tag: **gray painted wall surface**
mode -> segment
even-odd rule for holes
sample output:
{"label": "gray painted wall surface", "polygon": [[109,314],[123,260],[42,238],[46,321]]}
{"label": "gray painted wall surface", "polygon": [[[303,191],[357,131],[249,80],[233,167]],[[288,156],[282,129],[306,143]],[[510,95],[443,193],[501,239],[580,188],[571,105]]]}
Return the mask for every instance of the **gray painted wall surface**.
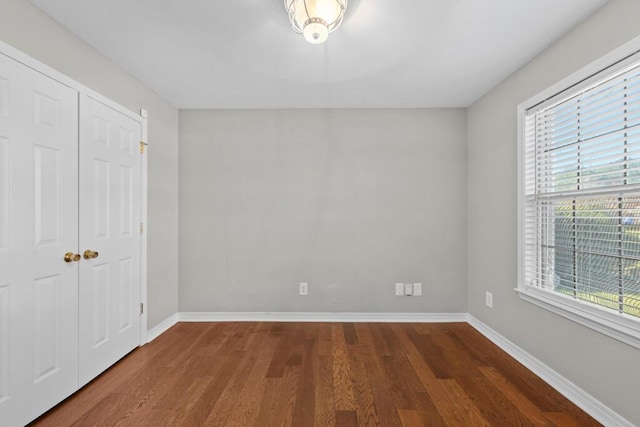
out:
{"label": "gray painted wall surface", "polygon": [[1,0],[0,5],[0,40],[7,43],[135,112],[142,107],[149,111],[149,137],[150,145],[148,163],[149,192],[148,257],[148,327],[151,328],[177,311],[178,261],[177,247],[178,243],[178,161],[178,111],[152,91],[53,20],[26,0]]}
{"label": "gray painted wall surface", "polygon": [[[305,311],[338,312],[466,312],[466,138],[464,109],[408,110],[180,110],[180,311]],[[422,282],[424,297],[394,297],[394,282]],[[298,282],[309,282],[309,297],[297,296]]]}
{"label": "gray painted wall surface", "polygon": [[[640,394],[640,351],[521,300],[513,290],[516,285],[516,240],[517,236],[516,191],[516,106],[527,99],[640,34],[640,0],[614,0],[472,106],[468,111],[468,307],[472,314],[634,423],[640,426],[640,411],[638,405]],[[484,306],[486,290],[494,293],[494,309]]]}

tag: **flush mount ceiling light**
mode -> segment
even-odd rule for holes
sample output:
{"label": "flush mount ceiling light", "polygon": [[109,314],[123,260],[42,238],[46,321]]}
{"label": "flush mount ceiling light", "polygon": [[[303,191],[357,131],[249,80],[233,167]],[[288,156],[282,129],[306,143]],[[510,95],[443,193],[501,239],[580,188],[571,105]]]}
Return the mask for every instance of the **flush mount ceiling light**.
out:
{"label": "flush mount ceiling light", "polygon": [[303,34],[306,40],[314,44],[324,43],[328,39],[328,34],[338,28],[342,22],[347,6],[347,0],[284,0],[285,5],[294,31]]}

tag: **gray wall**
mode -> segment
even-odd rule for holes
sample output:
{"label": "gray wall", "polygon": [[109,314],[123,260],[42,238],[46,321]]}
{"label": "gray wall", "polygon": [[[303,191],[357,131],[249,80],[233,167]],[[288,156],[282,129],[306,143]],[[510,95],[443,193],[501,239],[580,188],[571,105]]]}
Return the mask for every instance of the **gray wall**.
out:
{"label": "gray wall", "polygon": [[[343,312],[466,312],[466,138],[464,109],[417,110],[180,110],[180,311],[304,311]],[[423,282],[425,296],[411,298],[394,296],[394,282]],[[309,283],[309,297],[298,297],[297,284],[303,281]]]}
{"label": "gray wall", "polygon": [[[513,290],[516,285],[516,229],[517,225],[516,202],[516,105],[640,34],[640,0],[614,0],[604,8],[468,109],[468,306],[470,313],[633,422],[640,426],[640,411],[638,407],[640,392],[640,351],[521,300]],[[484,307],[486,290],[494,292],[494,309]]]}
{"label": "gray wall", "polygon": [[149,150],[149,213],[148,236],[149,253],[148,274],[148,327],[151,328],[177,311],[178,261],[177,249],[178,239],[178,166],[177,162],[178,148],[178,111],[156,94],[46,15],[26,0],[0,0],[0,39],[18,49],[128,108],[136,112],[142,107],[149,111],[149,139],[151,146]]}

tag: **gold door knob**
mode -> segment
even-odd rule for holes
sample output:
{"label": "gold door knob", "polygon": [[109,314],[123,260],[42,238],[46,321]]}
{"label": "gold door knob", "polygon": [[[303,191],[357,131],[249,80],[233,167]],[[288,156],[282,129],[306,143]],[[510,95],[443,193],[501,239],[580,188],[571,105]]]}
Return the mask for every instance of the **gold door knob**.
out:
{"label": "gold door knob", "polygon": [[83,254],[84,259],[93,259],[98,257],[99,255],[100,254],[96,251],[89,250],[85,250]]}
{"label": "gold door knob", "polygon": [[81,255],[79,254],[75,254],[72,252],[67,252],[64,256],[64,261],[67,263],[76,262],[80,261],[81,257]]}

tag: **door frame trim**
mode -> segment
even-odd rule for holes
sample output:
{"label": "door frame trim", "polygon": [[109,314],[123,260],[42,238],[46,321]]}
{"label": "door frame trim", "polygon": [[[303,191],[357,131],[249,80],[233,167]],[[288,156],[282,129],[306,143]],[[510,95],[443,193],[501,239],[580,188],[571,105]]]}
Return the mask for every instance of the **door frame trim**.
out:
{"label": "door frame trim", "polygon": [[147,314],[148,310],[147,297],[147,243],[148,221],[148,195],[147,191],[148,185],[148,176],[147,172],[148,164],[148,121],[146,117],[138,116],[142,121],[142,140],[145,144],[145,150],[141,157],[141,178],[140,182],[141,188],[140,197],[141,195],[140,206],[140,221],[143,227],[140,237],[140,302],[143,308],[140,318],[140,347],[147,343]]}
{"label": "door frame trim", "polygon": [[[148,144],[148,119],[126,108],[96,91],[86,86],[10,45],[0,40],[0,54],[4,55],[68,87],[101,103],[139,123],[141,127],[142,140]],[[144,226],[140,242],[140,303],[144,304],[144,310],[140,317],[139,347],[147,343],[147,314],[148,310],[147,301],[147,232],[148,228],[147,217],[148,184],[147,179],[147,150],[141,157],[141,204],[140,221]]]}

